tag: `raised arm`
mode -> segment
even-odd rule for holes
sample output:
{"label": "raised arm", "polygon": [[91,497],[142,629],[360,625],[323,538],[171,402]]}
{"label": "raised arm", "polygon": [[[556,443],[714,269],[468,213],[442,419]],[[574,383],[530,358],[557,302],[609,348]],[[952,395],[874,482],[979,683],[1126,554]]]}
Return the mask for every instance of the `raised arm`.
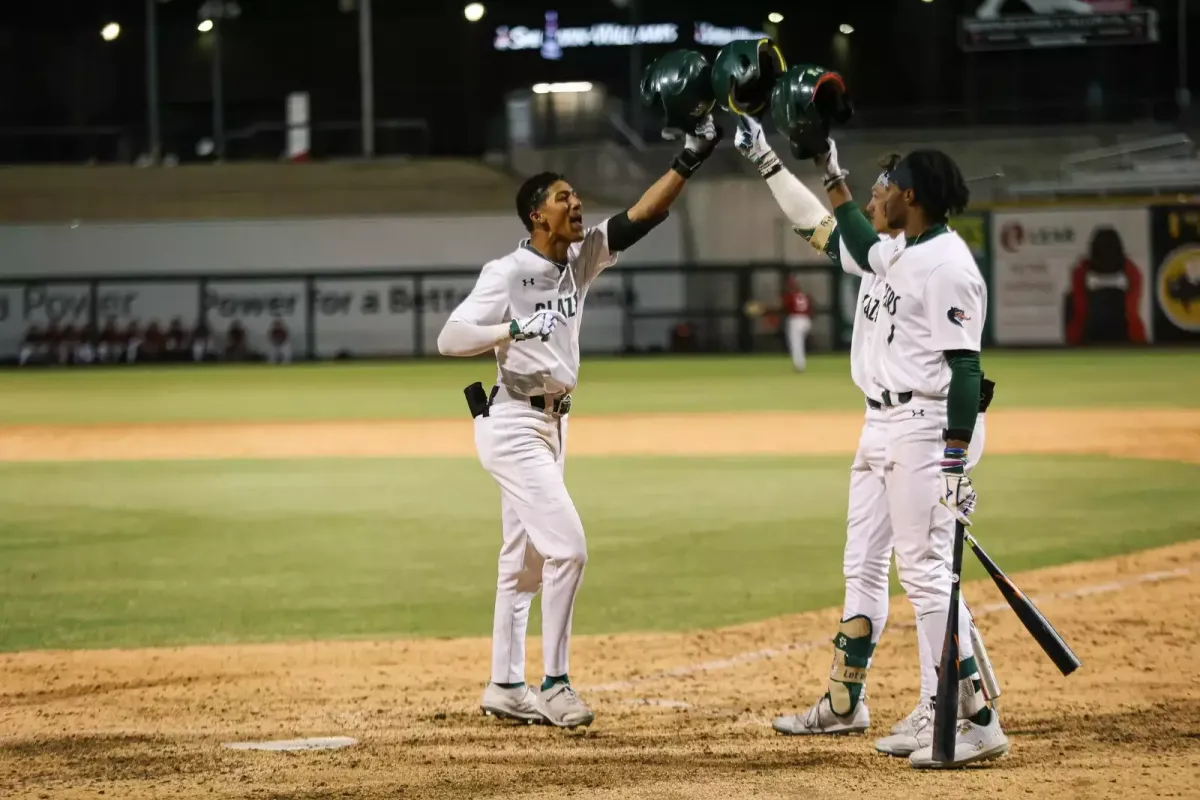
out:
{"label": "raised arm", "polygon": [[[845,175],[836,163],[836,152],[831,143],[832,163],[817,158],[818,165],[827,172],[825,176],[831,214],[824,203],[785,167],[766,139],[760,122],[753,117],[740,116],[735,141],[736,148],[754,165],[766,182],[780,208],[792,224],[795,231],[847,272],[853,274],[873,271],[870,256],[871,248],[879,243],[880,238],[866,217],[854,202],[844,182]],[[829,182],[829,170],[838,176],[836,181]]]}

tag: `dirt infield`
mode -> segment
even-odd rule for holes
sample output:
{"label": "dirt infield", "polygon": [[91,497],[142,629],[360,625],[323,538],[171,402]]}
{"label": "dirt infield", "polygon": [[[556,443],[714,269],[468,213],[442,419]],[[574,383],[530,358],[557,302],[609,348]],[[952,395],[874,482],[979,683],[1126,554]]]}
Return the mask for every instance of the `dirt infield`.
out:
{"label": "dirt infield", "polygon": [[[0,461],[48,461],[243,458],[431,456],[475,456],[473,429],[469,419],[361,422],[41,426],[0,426]],[[851,412],[676,414],[571,418],[568,449],[571,455],[836,455],[853,453],[862,427],[862,414]],[[1155,458],[1200,463],[1200,409],[1069,410],[1011,410],[987,419],[987,451],[994,453],[1080,453]]]}
{"label": "dirt infield", "polygon": [[[573,646],[573,679],[599,716],[586,733],[512,726],[479,716],[477,704],[490,648],[485,639],[326,643],[27,653],[0,656],[0,798],[333,798],[460,798],[494,796],[620,798],[861,797],[1194,797],[1200,794],[1200,696],[1193,673],[1200,654],[1200,541],[1118,558],[1044,570],[1018,578],[1076,649],[1085,666],[1063,680],[988,583],[966,586],[1003,684],[1002,715],[1014,753],[993,765],[952,774],[917,773],[904,762],[873,754],[869,737],[801,739],[774,735],[769,717],[810,702],[822,692],[836,610],[808,613],[725,629],[676,634],[578,637]],[[470,424],[441,422],[242,426],[0,428],[0,460],[424,455],[471,454]],[[571,427],[570,448],[575,454],[848,453],[857,438],[861,417],[853,414],[580,418]],[[992,453],[1064,451],[1137,457],[1151,447],[1156,457],[1200,463],[1200,411],[1008,412],[989,421],[987,450]],[[882,735],[916,700],[917,662],[911,608],[899,598],[871,674],[872,734]],[[278,753],[238,752],[220,747],[223,742],[335,735],[355,736],[360,744],[337,752]],[[528,663],[541,661],[534,639]]]}

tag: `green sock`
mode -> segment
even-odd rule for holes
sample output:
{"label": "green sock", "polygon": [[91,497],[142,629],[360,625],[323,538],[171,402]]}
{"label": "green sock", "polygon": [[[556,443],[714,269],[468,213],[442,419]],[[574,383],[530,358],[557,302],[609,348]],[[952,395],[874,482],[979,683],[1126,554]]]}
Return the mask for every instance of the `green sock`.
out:
{"label": "green sock", "polygon": [[556,684],[563,683],[569,684],[569,678],[567,674],[564,674],[560,676],[546,676],[541,685],[541,690],[544,691]]}
{"label": "green sock", "polygon": [[516,689],[525,686],[525,681],[510,683],[495,683],[496,686],[503,689]]}
{"label": "green sock", "polygon": [[992,711],[990,707],[985,706],[982,710],[972,717],[971,716],[970,721],[977,725],[984,726],[990,724]]}

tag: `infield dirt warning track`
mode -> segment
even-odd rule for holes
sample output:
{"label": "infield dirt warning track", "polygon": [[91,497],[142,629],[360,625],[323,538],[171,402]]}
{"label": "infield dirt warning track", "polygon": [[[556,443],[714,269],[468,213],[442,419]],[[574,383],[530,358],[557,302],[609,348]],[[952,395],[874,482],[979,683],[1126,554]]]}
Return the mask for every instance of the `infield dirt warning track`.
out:
{"label": "infield dirt warning track", "polygon": [[[477,705],[490,646],[486,639],[362,641],[85,651],[41,651],[0,656],[0,798],[39,798],[624,798],[1056,797],[1067,798],[1196,797],[1200,790],[1200,695],[1194,675],[1200,655],[1200,541],[1099,561],[1060,566],[1017,577],[1082,658],[1083,668],[1064,680],[987,581],[965,586],[1004,688],[999,711],[1013,742],[1013,754],[989,766],[952,773],[915,772],[905,762],[874,754],[869,737],[781,737],[769,729],[770,717],[810,704],[823,690],[837,608],[733,627],[682,633],[576,637],[573,644],[573,681],[597,711],[597,722],[584,732],[513,726],[480,716]],[[0,428],[0,461],[334,456],[473,455],[469,421]],[[581,417],[571,425],[569,449],[576,454],[847,454],[853,450],[862,420],[855,413]],[[1123,410],[1115,411],[1007,411],[988,422],[988,453],[1076,452],[1200,462],[1200,411]],[[911,606],[897,597],[888,631],[877,650],[869,686],[873,735],[882,735],[917,699],[917,661]],[[288,753],[231,751],[223,742],[349,735],[359,743],[342,751]],[[539,642],[530,640],[530,664],[540,660]]]}

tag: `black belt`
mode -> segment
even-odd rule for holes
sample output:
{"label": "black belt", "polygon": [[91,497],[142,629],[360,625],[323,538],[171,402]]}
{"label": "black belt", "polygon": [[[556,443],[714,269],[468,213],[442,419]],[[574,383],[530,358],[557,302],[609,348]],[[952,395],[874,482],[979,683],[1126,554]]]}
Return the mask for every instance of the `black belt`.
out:
{"label": "black belt", "polygon": [[909,391],[899,393],[893,396],[889,391],[884,391],[881,396],[882,402],[867,397],[866,401],[869,407],[873,410],[880,410],[885,407],[892,407],[902,405],[908,403],[913,398],[913,392]]}
{"label": "black belt", "polygon": [[[557,414],[564,415],[568,414],[572,403],[570,394],[554,398],[551,404],[551,412]],[[533,408],[544,411],[546,410],[546,397],[542,395],[529,396],[529,403]]]}
{"label": "black belt", "polygon": [[[568,414],[572,405],[571,396],[569,394],[557,397],[551,403],[551,413],[562,415]],[[543,395],[534,395],[526,397],[530,406],[541,411],[546,411],[546,397]],[[493,386],[488,399],[489,408],[498,392],[499,386]]]}
{"label": "black belt", "polygon": [[[890,393],[885,390],[882,394],[883,402],[877,401],[869,397],[866,398],[867,406],[873,410],[880,410],[885,406],[896,406],[905,404],[912,399],[913,392],[898,393],[895,398],[897,402],[893,403],[889,402]],[[986,413],[994,397],[995,382],[985,378],[981,382],[981,395],[979,413]]]}

